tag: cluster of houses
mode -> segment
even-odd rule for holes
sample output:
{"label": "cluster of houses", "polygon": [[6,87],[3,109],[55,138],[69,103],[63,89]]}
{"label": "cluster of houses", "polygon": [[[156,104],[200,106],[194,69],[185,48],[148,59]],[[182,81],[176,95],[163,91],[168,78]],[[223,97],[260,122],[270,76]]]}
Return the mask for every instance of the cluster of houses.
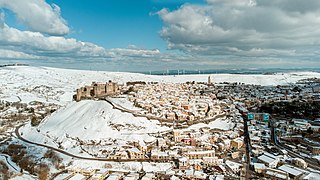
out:
{"label": "cluster of houses", "polygon": [[302,153],[303,156],[309,157],[309,155],[319,155],[320,153],[320,141],[317,141],[318,137],[318,133],[320,132],[320,124],[316,124],[312,121],[307,120],[303,119],[292,119],[291,121],[283,120],[277,122],[277,126],[278,126],[277,130],[280,136],[281,141],[284,141],[287,147],[292,150],[296,152]]}
{"label": "cluster of houses", "polygon": [[[308,164],[303,158],[292,157],[288,155],[288,151],[284,149],[277,148],[270,143],[271,137],[271,130],[269,127],[268,122],[252,120],[248,122],[248,128],[249,130],[252,149],[252,165],[255,172],[259,177],[263,177],[273,179],[308,179],[313,178],[317,179],[320,178],[320,174],[314,173],[308,169]],[[286,123],[289,121],[279,121],[275,125],[277,128],[280,123]],[[298,120],[299,122],[302,120]]]}
{"label": "cluster of houses", "polygon": [[196,83],[183,83],[179,84],[173,83],[159,83],[157,84],[145,84],[143,85],[139,84],[134,86],[135,91],[130,93],[129,100],[133,102],[135,106],[143,109],[145,114],[150,114],[161,118],[165,118],[171,120],[175,120],[182,121],[186,120],[190,121],[197,120],[214,117],[216,115],[221,114],[223,110],[219,103],[214,94],[209,95],[205,95],[200,91],[204,88],[209,86],[203,83],[200,84]]}
{"label": "cluster of houses", "polygon": [[178,178],[183,177],[193,179],[207,179],[213,171],[218,175],[224,175],[232,177],[239,177],[243,166],[239,161],[241,161],[244,150],[244,143],[243,138],[240,134],[242,131],[242,124],[239,122],[235,129],[227,131],[207,128],[205,127],[197,130],[175,129],[156,138],[155,142],[147,143],[139,141],[133,143],[132,146],[123,147],[108,154],[108,159],[116,161],[146,161],[160,163],[172,163],[172,169],[162,172],[158,172],[153,175],[156,180],[160,177],[166,178],[174,176]]}

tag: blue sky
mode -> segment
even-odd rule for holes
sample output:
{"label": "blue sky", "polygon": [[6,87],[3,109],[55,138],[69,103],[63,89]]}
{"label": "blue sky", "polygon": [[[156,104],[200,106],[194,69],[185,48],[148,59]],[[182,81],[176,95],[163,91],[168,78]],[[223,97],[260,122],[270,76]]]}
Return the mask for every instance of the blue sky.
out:
{"label": "blue sky", "polygon": [[[80,4],[78,0],[71,0],[65,1],[59,0],[57,1],[47,1],[50,3],[55,3],[63,9],[62,16],[66,19],[73,32],[68,36],[86,41],[93,42],[107,48],[112,48],[116,47],[125,48],[129,45],[136,45],[141,47],[166,49],[166,44],[157,33],[161,30],[162,23],[158,16],[150,15],[151,12],[156,12],[162,9],[165,4],[153,3],[148,1],[142,0],[135,1],[121,0],[114,1],[110,0],[101,0],[93,2],[90,0],[82,0]],[[171,6],[171,4],[166,4]]]}
{"label": "blue sky", "polygon": [[297,0],[272,0],[268,1],[258,0],[196,0],[192,1],[184,0],[83,0],[79,1],[73,0],[0,0],[0,63],[17,62],[24,62],[35,65],[88,69],[127,71],[141,71],[171,69],[208,69],[231,68],[263,68],[267,67],[294,68],[312,67],[319,66],[320,23],[318,19],[320,15],[320,3],[316,0],[301,1]]}

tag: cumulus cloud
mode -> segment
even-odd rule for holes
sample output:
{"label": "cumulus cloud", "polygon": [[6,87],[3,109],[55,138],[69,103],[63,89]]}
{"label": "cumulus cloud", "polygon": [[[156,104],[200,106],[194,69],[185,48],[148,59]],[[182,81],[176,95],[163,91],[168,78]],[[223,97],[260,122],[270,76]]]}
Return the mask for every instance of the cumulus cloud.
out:
{"label": "cumulus cloud", "polygon": [[0,8],[6,8],[10,10],[15,13],[19,20],[19,21],[23,23],[32,31],[44,33],[51,35],[64,35],[70,32],[66,22],[60,15],[60,8],[54,4],[50,5],[43,0],[0,0]]}
{"label": "cumulus cloud", "polygon": [[120,61],[128,63],[133,60],[136,63],[144,64],[149,59],[161,61],[168,61],[168,59],[175,59],[175,56],[161,53],[158,49],[149,49],[139,48],[133,45],[132,45],[127,48],[116,48],[108,49],[89,42],[85,42],[72,38],[66,38],[64,35],[69,32],[69,29],[62,17],[60,15],[60,8],[56,5],[49,5],[43,0],[32,0],[28,1],[20,0],[0,0],[0,7],[4,7],[16,13],[19,20],[23,22],[30,30],[20,30],[13,27],[9,27],[5,22],[3,11],[0,15],[0,60],[13,59],[27,59],[55,61],[71,61],[86,62],[111,61],[118,62]]}
{"label": "cumulus cloud", "polygon": [[88,58],[95,59],[93,58],[121,59],[131,57],[156,57],[161,55],[160,51],[156,49],[152,50],[137,48],[138,47],[120,48],[106,49],[100,46],[87,42],[83,42],[72,38],[68,38],[55,36],[46,36],[38,32],[25,31],[21,31],[15,28],[9,27],[5,24],[4,27],[0,29],[0,47],[9,49],[17,51],[18,50],[27,54],[32,54],[36,56],[62,57],[81,58]]}
{"label": "cumulus cloud", "polygon": [[178,49],[188,53],[203,55],[229,55],[241,57],[271,56],[278,57],[300,57],[307,56],[314,59],[314,48],[320,45],[320,1],[316,0],[298,1],[300,0],[270,0],[266,1],[262,0],[207,0],[207,5],[198,5],[186,4],[173,11],[167,9],[163,9],[157,13],[165,24],[160,33],[163,39],[167,40],[169,49]]}

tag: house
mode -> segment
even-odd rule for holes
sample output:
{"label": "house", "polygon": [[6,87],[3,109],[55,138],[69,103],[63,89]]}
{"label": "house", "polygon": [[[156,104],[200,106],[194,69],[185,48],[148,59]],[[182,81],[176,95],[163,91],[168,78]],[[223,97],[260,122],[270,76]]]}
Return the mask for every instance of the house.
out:
{"label": "house", "polygon": [[314,172],[310,173],[303,177],[303,180],[313,180],[320,179],[320,174],[316,173],[312,173]]}
{"label": "house", "polygon": [[79,173],[75,174],[72,174],[72,176],[69,176],[65,179],[72,180],[77,180],[82,179],[86,179],[87,177],[81,174],[77,174]]}
{"label": "house", "polygon": [[210,150],[206,151],[190,151],[184,154],[188,157],[190,158],[188,159],[202,159],[204,157],[211,157],[215,156],[215,150]]}
{"label": "house", "polygon": [[117,160],[124,159],[128,159],[128,154],[124,151],[113,151],[113,152],[109,154],[108,158],[110,159]]}
{"label": "house", "polygon": [[128,150],[128,151],[130,159],[144,159],[144,153],[139,150],[140,149],[135,148],[131,148],[129,149]]}
{"label": "house", "polygon": [[304,160],[300,158],[294,158],[293,161],[294,165],[297,165],[295,166],[300,167],[306,169],[308,165],[305,160]]}
{"label": "house", "polygon": [[143,152],[147,152],[148,151],[148,147],[145,143],[144,141],[139,141],[138,145],[138,149]]}
{"label": "house", "polygon": [[224,145],[225,149],[229,149],[231,145],[231,143],[230,139],[226,138],[228,139],[223,139],[223,142],[225,146]]}
{"label": "house", "polygon": [[265,176],[270,178],[271,179],[277,179],[288,180],[289,178],[288,172],[287,174],[286,172],[279,170],[275,169],[267,168],[265,174]]}
{"label": "house", "polygon": [[197,180],[206,180],[207,176],[207,174],[201,171],[195,171],[192,179]]}
{"label": "house", "polygon": [[265,164],[261,163],[254,163],[254,168],[255,172],[259,173],[263,173],[265,170],[266,169]]}
{"label": "house", "polygon": [[153,173],[146,173],[145,176],[143,176],[141,180],[155,180],[156,178],[155,174]]}
{"label": "house", "polygon": [[151,152],[151,160],[158,161],[166,161],[170,160],[170,157],[168,153],[167,152],[163,152],[156,149],[153,149]]}
{"label": "house", "polygon": [[289,174],[289,177],[293,179],[299,179],[304,173],[304,171],[297,168],[296,167],[285,164],[285,165],[280,166],[278,169],[283,171]]}
{"label": "house", "polygon": [[113,173],[109,176],[108,177],[106,180],[121,180],[123,178],[123,174],[119,173]]}
{"label": "house", "polygon": [[320,153],[320,147],[318,146],[308,146],[308,150],[310,150],[311,151],[313,155],[319,155]]}
{"label": "house", "polygon": [[264,154],[258,157],[258,161],[259,161],[266,164],[268,167],[272,168],[276,168],[280,160],[280,159],[276,157],[269,153],[265,152]]}
{"label": "house", "polygon": [[178,159],[178,167],[179,169],[183,169],[184,170],[189,168],[189,162],[188,158],[184,157],[182,157]]}
{"label": "house", "polygon": [[203,157],[203,163],[209,165],[215,165],[215,166],[223,164],[223,159],[219,159],[219,158],[215,156],[213,157]]}
{"label": "house", "polygon": [[157,138],[157,146],[161,148],[161,147],[165,147],[166,145],[166,141],[162,138]]}
{"label": "house", "polygon": [[129,174],[122,179],[124,180],[138,180],[139,178],[139,174],[137,173],[131,173]]}
{"label": "house", "polygon": [[242,166],[243,165],[232,161],[226,160],[226,162],[225,163],[227,167],[231,169],[234,173],[239,173],[241,169]]}
{"label": "house", "polygon": [[239,158],[239,152],[238,151],[236,152],[231,153],[232,160],[233,159]]}
{"label": "house", "polygon": [[240,149],[244,144],[243,139],[239,138],[237,138],[232,140],[231,141],[231,148]]}

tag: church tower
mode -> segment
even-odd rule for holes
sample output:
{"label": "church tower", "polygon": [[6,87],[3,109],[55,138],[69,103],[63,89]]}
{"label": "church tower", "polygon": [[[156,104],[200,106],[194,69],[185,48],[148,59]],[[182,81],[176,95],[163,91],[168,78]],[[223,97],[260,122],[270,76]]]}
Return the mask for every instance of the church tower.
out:
{"label": "church tower", "polygon": [[211,77],[209,74],[208,79],[208,85],[212,84]]}

